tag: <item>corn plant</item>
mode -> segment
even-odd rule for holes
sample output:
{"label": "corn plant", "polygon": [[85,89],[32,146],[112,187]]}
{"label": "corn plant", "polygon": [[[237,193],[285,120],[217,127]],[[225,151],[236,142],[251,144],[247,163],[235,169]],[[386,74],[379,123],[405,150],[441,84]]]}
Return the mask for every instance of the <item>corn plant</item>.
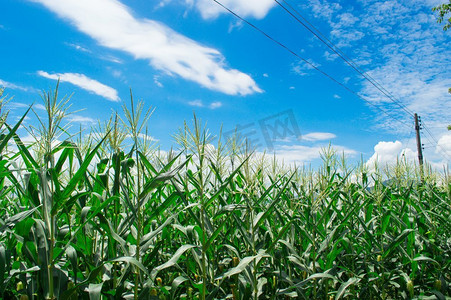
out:
{"label": "corn plant", "polygon": [[65,121],[70,109],[69,98],[59,96],[57,90],[43,94],[46,116],[35,115],[38,126],[29,129],[36,142],[25,144],[17,132],[31,108],[13,125],[9,124],[0,90],[0,297],[7,299],[226,299],[399,299],[432,298],[445,299],[451,295],[451,182],[447,171],[440,173],[425,167],[424,179],[420,180],[419,168],[403,159],[390,166],[348,165],[344,155],[339,156],[330,146],[322,151],[323,165],[316,169],[283,164],[274,156],[258,153],[237,135],[226,141],[211,134],[195,115],[192,123],[186,122],[175,137],[179,149],[163,152],[148,136],[148,124],[152,109],[145,109],[144,102],[135,102],[131,94],[130,106],[123,105],[123,113],[113,112],[111,118],[88,134],[70,134],[70,123]]}

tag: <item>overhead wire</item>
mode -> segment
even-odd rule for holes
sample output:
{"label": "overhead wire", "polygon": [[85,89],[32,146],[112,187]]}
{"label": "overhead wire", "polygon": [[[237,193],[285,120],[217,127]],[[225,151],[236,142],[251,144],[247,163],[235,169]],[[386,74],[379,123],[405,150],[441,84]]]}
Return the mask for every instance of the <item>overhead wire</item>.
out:
{"label": "overhead wire", "polygon": [[444,158],[449,161],[451,159],[448,155],[447,152],[438,141],[429,129],[424,123],[425,122],[421,121],[421,125],[426,131],[432,139],[435,142],[431,144],[437,145],[435,146],[440,149],[443,157]]}
{"label": "overhead wire", "polygon": [[[414,113],[393,96],[392,94],[369,74],[361,70],[358,64],[357,64],[351,59],[337,46],[332,42],[323,34],[312,24],[308,20],[302,16],[302,14],[285,0],[274,0],[278,5],[315,36],[330,49],[365,79],[373,85],[377,89],[394,103],[396,104],[408,114],[414,117]],[[423,123],[423,127],[430,136],[434,141],[434,143],[430,143],[441,149],[442,155],[445,159],[449,160],[450,159],[445,149],[440,145],[435,137],[429,129]],[[286,6],[281,3],[282,1]],[[301,18],[302,20],[298,19]]]}
{"label": "overhead wire", "polygon": [[249,21],[245,19],[217,0],[212,0],[217,4],[237,18],[259,32],[267,38],[281,47],[304,62],[317,71],[345,89],[349,92],[353,94],[360,99],[366,102],[370,105],[382,112],[389,117],[393,119],[398,122],[399,122],[408,127],[411,128],[411,125],[407,124],[406,122],[401,120],[390,114],[370,101],[366,99],[360,95],[355,91],[336,79],[332,76],[327,73],[311,62],[301,56],[297,53],[292,50],[287,46],[281,42],[277,40],[263,30],[258,27]]}
{"label": "overhead wire", "polygon": [[[366,80],[389,99],[407,113],[413,117],[414,113],[401,103],[386,89],[369,74],[362,70],[358,64],[351,59],[337,46],[332,42],[313,25],[307,19],[303,17],[301,13],[292,6],[285,0],[280,0],[286,5],[293,11],[291,11],[286,7],[278,0],[273,0],[290,15],[299,23],[303,26],[309,31],[337,55],[358,73]],[[298,19],[301,18],[302,20]]]}

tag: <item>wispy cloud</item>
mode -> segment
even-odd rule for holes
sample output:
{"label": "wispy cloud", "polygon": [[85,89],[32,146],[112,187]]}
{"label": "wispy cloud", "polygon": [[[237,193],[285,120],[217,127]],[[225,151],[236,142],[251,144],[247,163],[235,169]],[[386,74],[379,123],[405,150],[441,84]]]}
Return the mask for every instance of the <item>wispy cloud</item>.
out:
{"label": "wispy cloud", "polygon": [[155,9],[158,9],[164,7],[169,3],[172,1],[170,0],[162,0],[156,5]]}
{"label": "wispy cloud", "polygon": [[[143,133],[139,133],[138,135],[138,139],[139,138],[143,140],[154,142],[160,141],[152,136],[148,135],[147,135]],[[133,136],[129,134],[125,136],[128,138],[133,138]]]}
{"label": "wispy cloud", "polygon": [[[129,8],[117,0],[67,0],[63,1],[43,0],[31,0],[41,3],[61,17],[67,19],[81,31],[98,41],[102,46],[123,51],[132,55],[137,59],[145,59],[149,61],[150,65],[169,74],[174,74],[195,82],[209,89],[232,95],[245,95],[262,92],[253,79],[248,75],[238,70],[229,68],[225,65],[223,56],[218,50],[204,46],[176,32],[162,23],[152,20],[135,18]],[[266,0],[263,2],[274,2],[271,0]]]}
{"label": "wispy cloud", "polygon": [[[320,18],[330,26],[330,39],[339,46],[344,48],[344,52],[363,68],[370,75],[395,97],[395,99],[409,110],[420,114],[423,121],[433,128],[438,128],[449,120],[451,108],[450,96],[447,91],[451,84],[451,57],[449,53],[449,34],[442,32],[441,28],[436,22],[436,17],[431,11],[431,7],[444,1],[434,0],[412,0],[360,1],[353,5],[343,2],[339,4],[330,0],[311,0],[307,6],[315,17]],[[412,117],[386,97],[371,84],[356,74],[353,79],[358,78],[361,83],[361,94],[390,113],[394,117],[389,117],[380,113],[375,122],[376,127],[405,136],[412,130]],[[431,129],[437,140],[442,138],[447,134],[440,129]],[[395,119],[405,122],[407,126],[398,123]]]}
{"label": "wispy cloud", "polygon": [[154,82],[158,87],[163,88],[164,86],[160,81],[160,76],[156,75],[154,75],[153,80],[154,78]]}
{"label": "wispy cloud", "polygon": [[[122,60],[112,55],[108,54],[97,54],[96,52],[95,56],[103,60],[116,63],[118,64],[122,64],[123,62]],[[93,54],[93,51],[85,47],[78,44],[72,43],[67,43],[65,44],[72,48],[73,48],[81,52],[92,54]]]}
{"label": "wispy cloud", "polygon": [[62,82],[68,82],[85,90],[103,97],[111,101],[116,102],[120,101],[117,91],[113,88],[101,83],[96,80],[90,78],[83,74],[75,73],[60,73],[50,74],[44,71],[37,71],[38,75],[47,78],[55,80],[59,80]]}
{"label": "wispy cloud", "polygon": [[[244,17],[251,17],[261,19],[265,17],[271,9],[273,7],[277,4],[272,0],[245,0],[247,1],[239,0],[222,0],[221,2],[222,4],[238,14]],[[221,14],[229,13],[226,10],[212,0],[186,0],[186,2],[192,5],[195,1],[195,5],[200,12],[203,18],[207,19],[216,18]]]}
{"label": "wispy cloud", "polygon": [[222,107],[223,103],[219,101],[216,101],[209,104],[208,105],[204,104],[202,100],[196,99],[197,100],[190,101],[189,100],[188,105],[195,107],[207,107],[210,109],[216,109]]}
{"label": "wispy cloud", "polygon": [[204,105],[202,101],[198,99],[195,100],[191,101],[190,101],[187,103],[191,106],[198,107],[203,107]]}
{"label": "wispy cloud", "polygon": [[67,120],[73,123],[80,123],[89,125],[91,124],[95,124],[96,122],[96,120],[92,118],[84,116],[78,115],[69,115],[67,118]]}
{"label": "wispy cloud", "polygon": [[120,59],[112,55],[100,55],[99,58],[103,60],[119,64],[123,64],[123,61]]}
{"label": "wispy cloud", "polygon": [[3,87],[3,88],[12,89],[20,90],[25,91],[29,91],[30,89],[30,88],[22,86],[0,79],[0,88]]}
{"label": "wispy cloud", "polygon": [[[276,156],[279,160],[283,160],[285,163],[294,163],[299,164],[312,162],[315,160],[320,158],[322,152],[328,147],[319,146],[289,145],[283,145],[275,150]],[[342,146],[334,144],[332,148],[340,154],[343,153],[347,156],[355,156],[358,152],[352,149]]]}
{"label": "wispy cloud", "polygon": [[212,103],[209,105],[210,110],[211,109],[216,109],[222,107],[223,103],[222,105],[222,102],[217,101]]}
{"label": "wispy cloud", "polygon": [[292,71],[297,74],[301,76],[304,76],[309,75],[317,71],[314,71],[314,66],[319,68],[320,66],[321,68],[321,64],[315,62],[311,60],[308,61],[312,64],[309,64],[303,61],[300,61],[292,65]]}
{"label": "wispy cloud", "polygon": [[309,133],[302,136],[302,140],[309,141],[319,141],[330,140],[336,138],[336,135],[332,133],[324,132],[311,132],[313,133]]}
{"label": "wispy cloud", "polygon": [[92,51],[78,44],[72,43],[66,43],[66,45],[79,51],[88,53],[92,53]]}
{"label": "wispy cloud", "polygon": [[[27,104],[19,102],[15,102],[10,101],[6,105],[5,104],[6,108],[13,110],[18,109],[27,109],[29,108],[31,104]],[[33,104],[32,108],[34,109],[45,110],[45,109],[44,105],[40,104]]]}

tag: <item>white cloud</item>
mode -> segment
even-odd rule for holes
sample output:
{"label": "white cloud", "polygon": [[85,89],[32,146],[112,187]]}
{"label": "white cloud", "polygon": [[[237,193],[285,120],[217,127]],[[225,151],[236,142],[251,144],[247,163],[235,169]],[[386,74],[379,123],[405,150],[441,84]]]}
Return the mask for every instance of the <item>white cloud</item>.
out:
{"label": "white cloud", "polygon": [[29,88],[14,84],[15,83],[8,82],[0,79],[0,88],[3,87],[3,88],[12,89],[20,90],[24,91],[28,91],[30,90]]}
{"label": "white cloud", "polygon": [[45,106],[41,104],[34,104],[33,107],[34,108],[42,110],[46,110]]}
{"label": "white cloud", "polygon": [[[367,0],[353,4],[342,2],[342,6],[331,0],[312,0],[304,7],[310,9],[314,16],[322,19],[330,28],[330,38],[337,46],[351,46],[343,51],[373,78],[394,96],[396,100],[411,111],[419,113],[424,121],[433,128],[449,121],[451,106],[450,96],[447,92],[451,84],[451,57],[449,53],[449,35],[442,33],[441,26],[436,23],[436,17],[431,11],[431,7],[440,2],[439,0],[387,0],[383,1]],[[406,136],[412,129],[412,117],[386,97],[370,83],[356,73],[349,83],[361,83],[361,95],[378,105],[393,117],[389,117],[378,110],[374,124],[378,130],[384,129],[390,132]],[[430,129],[435,136],[441,136],[441,129]],[[402,120],[407,125],[406,127],[394,119]]]}
{"label": "white cloud", "polygon": [[92,51],[80,45],[73,43],[67,43],[65,44],[79,51],[88,53],[92,53]]}
{"label": "white cloud", "polygon": [[99,58],[104,60],[107,61],[119,64],[122,64],[123,62],[122,60],[114,56],[110,55],[102,55],[100,56],[99,57]]}
{"label": "white cloud", "polygon": [[[223,0],[220,1],[223,5],[236,13],[242,17],[253,17],[259,19],[264,18],[268,13],[270,9],[276,5],[275,1],[271,0],[245,0],[247,1],[239,0]],[[222,7],[216,3],[212,0],[195,0],[195,5],[201,14],[204,19],[210,19],[218,17],[221,14],[227,14],[228,12]],[[192,3],[192,1],[187,1],[187,3]]]}
{"label": "white cloud", "polygon": [[[81,31],[98,41],[102,46],[123,51],[132,55],[137,59],[145,59],[149,61],[150,65],[169,74],[176,74],[181,77],[195,82],[209,89],[232,95],[245,95],[263,92],[250,76],[235,69],[230,69],[226,67],[223,56],[218,50],[206,47],[174,31],[162,23],[152,20],[135,18],[129,8],[116,0],[67,0],[63,1],[43,0],[31,0],[41,3],[61,17],[67,19]],[[267,7],[270,0],[265,0],[261,7]],[[251,5],[243,4],[242,7],[254,7]],[[253,0],[254,5],[262,0]]]}
{"label": "white cloud", "polygon": [[164,7],[172,1],[170,0],[161,0],[155,8],[156,9],[162,8]]}
{"label": "white cloud", "polygon": [[388,164],[396,164],[397,160],[403,157],[409,161],[413,161],[417,155],[415,151],[409,148],[404,148],[402,143],[400,141],[390,142],[380,141],[374,148],[374,153],[366,163],[367,167],[372,169],[376,164],[382,167]]}
{"label": "white cloud", "polygon": [[83,74],[73,73],[62,73],[50,74],[44,71],[38,71],[38,75],[49,79],[58,80],[58,79],[62,82],[68,82],[81,88],[98,95],[103,97],[111,101],[116,102],[120,101],[117,91],[113,88],[99,82],[93,79],[89,78]]}
{"label": "white cloud", "polygon": [[[140,139],[154,142],[160,141],[152,136],[148,135],[147,135],[143,133],[139,133],[138,135],[138,139],[139,137]],[[128,135],[127,133],[126,138],[133,138],[133,136],[129,134]]]}
{"label": "white cloud", "polygon": [[222,105],[222,102],[216,101],[217,102],[212,102],[209,106],[210,109],[216,109],[222,107],[223,103]]}
{"label": "white cloud", "polygon": [[123,78],[123,75],[121,71],[119,70],[112,70],[111,74],[112,74],[113,77],[121,79]]}
{"label": "white cloud", "polygon": [[244,25],[243,21],[239,20],[238,21],[230,23],[228,30],[228,33],[231,33],[234,29],[238,28],[236,29],[241,29]]}
{"label": "white cloud", "polygon": [[[195,107],[203,107],[207,106],[202,102],[204,101],[197,99],[196,100],[190,101],[189,100],[188,105]],[[216,109],[222,107],[223,103],[219,101],[217,101],[209,104],[208,107],[210,109]]]}
{"label": "white cloud", "polygon": [[451,157],[451,134],[445,134],[439,139],[436,148],[436,153],[443,155],[446,159],[450,159]]}
{"label": "white cloud", "polygon": [[158,87],[162,88],[165,86],[159,81],[160,77],[161,76],[155,75],[154,74],[153,80],[154,78],[154,82]]}
{"label": "white cloud", "polygon": [[191,106],[199,107],[203,107],[204,105],[202,101],[197,99],[196,100],[190,101],[187,103]]}
{"label": "white cloud", "polygon": [[332,96],[336,99],[341,99],[341,96],[337,94],[335,94]]}
{"label": "white cloud", "polygon": [[[283,145],[275,150],[276,156],[278,159],[290,164],[295,163],[303,163],[310,162],[321,157],[321,153],[324,151],[325,147],[319,146],[315,146],[291,145]],[[347,156],[354,156],[358,153],[354,150],[346,147],[335,145],[331,147],[339,154],[343,153]]]}
{"label": "white cloud", "polygon": [[325,51],[323,55],[324,58],[328,61],[335,61],[338,57],[338,55],[334,53],[329,51]]}
{"label": "white cloud", "polygon": [[319,68],[321,65],[311,60],[309,60],[309,63],[303,62],[305,61],[300,61],[292,66],[292,71],[297,74],[301,76],[305,76],[311,74],[309,73],[313,73],[313,71],[315,68],[315,67]]}
{"label": "white cloud", "polygon": [[79,115],[69,115],[67,118],[68,121],[73,122],[85,124],[93,124],[97,122],[92,118]]}
{"label": "white cloud", "polygon": [[302,136],[302,139],[308,141],[319,141],[330,140],[336,138],[336,135],[332,133],[322,132],[314,132]]}
{"label": "white cloud", "polygon": [[342,8],[337,2],[329,3],[328,1],[320,0],[311,0],[308,5],[310,6],[316,18],[320,17],[328,19],[331,19],[334,14]]}
{"label": "white cloud", "polygon": [[[4,105],[9,109],[13,110],[18,109],[27,109],[32,105],[19,102],[11,101]],[[40,104],[33,104],[32,108],[34,109],[45,110],[45,109],[44,105]]]}
{"label": "white cloud", "polygon": [[[102,55],[97,55],[98,57],[99,58],[103,60],[112,62],[120,64],[124,63],[123,62],[122,60],[112,55],[106,54],[100,54]],[[78,44],[72,43],[67,43],[65,44],[81,52],[89,53],[93,53],[91,50],[84,47]]]}

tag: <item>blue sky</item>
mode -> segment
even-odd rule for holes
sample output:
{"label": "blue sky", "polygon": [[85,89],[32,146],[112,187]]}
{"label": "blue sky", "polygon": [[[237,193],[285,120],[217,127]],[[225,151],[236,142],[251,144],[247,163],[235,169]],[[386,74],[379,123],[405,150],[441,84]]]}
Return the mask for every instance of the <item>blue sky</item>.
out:
{"label": "blue sky", "polygon": [[[185,120],[191,122],[194,112],[216,136],[222,126],[226,133],[238,128],[259,146],[258,151],[274,152],[287,162],[318,164],[320,149],[330,144],[353,160],[392,162],[402,153],[413,159],[416,154],[412,117],[341,60],[273,0],[222,0],[223,4],[279,41],[300,57],[295,56],[225,10],[212,0],[117,1],[113,0],[3,0],[0,18],[0,86],[5,86],[8,96],[14,96],[8,106],[11,118],[16,118],[24,112],[26,105],[40,102],[40,91],[54,88],[57,78],[61,79],[60,94],[72,94],[72,111],[84,110],[69,116],[74,128],[91,128],[108,119],[113,111],[121,111],[121,104],[129,102],[129,88],[135,96],[156,109],[149,122],[149,134],[166,150],[175,144],[173,137]],[[447,93],[451,83],[450,32],[443,32],[430,9],[441,0],[334,1],[318,0],[302,2],[287,0],[281,4],[289,4],[360,67],[392,94],[410,112],[417,112],[430,131],[422,130],[426,159],[438,167],[449,162],[451,155],[451,135],[445,127],[451,123],[451,95]],[[356,93],[360,98],[314,69],[312,65],[322,70]],[[28,119],[25,125],[31,125],[34,119]],[[299,57],[308,60],[311,65],[304,63]]]}

